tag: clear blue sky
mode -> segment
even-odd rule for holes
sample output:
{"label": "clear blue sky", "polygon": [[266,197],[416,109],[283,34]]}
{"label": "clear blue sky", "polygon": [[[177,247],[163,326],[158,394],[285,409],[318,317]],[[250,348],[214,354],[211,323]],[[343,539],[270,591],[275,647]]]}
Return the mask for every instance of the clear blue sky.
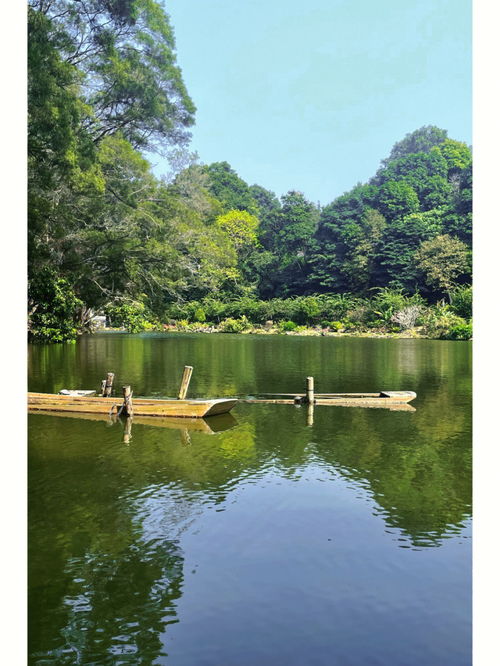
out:
{"label": "clear blue sky", "polygon": [[[175,30],[178,59],[187,88],[198,109],[191,147],[203,163],[226,160],[248,184],[258,183],[280,196],[291,189],[301,190],[310,200],[324,204],[374,174],[381,159],[387,156],[393,144],[415,129],[430,124],[447,129],[451,138],[471,143],[471,0],[308,0],[170,0],[164,3]],[[155,169],[158,174],[165,170],[160,163]]]}

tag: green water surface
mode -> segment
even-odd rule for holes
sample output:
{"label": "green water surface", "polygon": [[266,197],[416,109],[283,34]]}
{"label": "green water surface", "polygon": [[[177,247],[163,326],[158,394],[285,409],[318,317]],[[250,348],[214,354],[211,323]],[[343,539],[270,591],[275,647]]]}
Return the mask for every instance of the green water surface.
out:
{"label": "green water surface", "polygon": [[29,389],[54,393],[63,388],[96,389],[109,370],[116,373],[115,385],[131,384],[135,395],[175,396],[185,363],[195,366],[189,396],[204,397],[303,391],[306,375],[314,375],[317,392],[399,390],[415,390],[414,412],[318,406],[309,416],[306,407],[238,403],[231,418],[213,421],[213,433],[133,423],[130,442],[124,443],[124,423],[29,414],[29,664],[171,664],[177,666],[329,665],[350,666],[459,666],[471,664],[471,344],[466,342],[267,336],[144,334],[134,335],[105,333],[81,338],[77,344],[29,347]]}

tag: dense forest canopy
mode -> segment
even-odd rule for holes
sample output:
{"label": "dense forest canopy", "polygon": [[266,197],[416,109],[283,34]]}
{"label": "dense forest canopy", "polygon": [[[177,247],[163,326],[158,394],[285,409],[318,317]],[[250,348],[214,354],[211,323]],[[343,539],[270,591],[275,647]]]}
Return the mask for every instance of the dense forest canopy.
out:
{"label": "dense forest canopy", "polygon": [[[30,338],[50,341],[71,339],[87,327],[96,311],[165,321],[176,313],[197,312],[201,322],[211,310],[206,304],[215,297],[222,303],[276,302],[280,299],[316,298],[321,302],[369,298],[383,290],[411,299],[416,295],[432,304],[465,290],[471,279],[472,207],[472,154],[467,144],[449,138],[445,129],[426,125],[398,141],[368,183],[360,183],[323,207],[310,203],[302,193],[292,190],[279,198],[260,184],[248,185],[226,161],[203,165],[193,161],[169,180],[156,178],[141,151],[166,153],[187,148],[195,111],[177,64],[172,26],[162,6],[153,0],[30,0],[28,14],[29,47],[28,60],[29,123],[28,128],[28,221]],[[274,307],[267,310],[269,317],[279,317]],[[189,310],[189,303],[206,305]]]}

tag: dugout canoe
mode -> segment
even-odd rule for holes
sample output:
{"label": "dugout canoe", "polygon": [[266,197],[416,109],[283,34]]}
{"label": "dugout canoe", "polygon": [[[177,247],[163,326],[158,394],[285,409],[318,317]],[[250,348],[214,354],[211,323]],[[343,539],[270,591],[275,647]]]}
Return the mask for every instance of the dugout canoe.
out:
{"label": "dugout canoe", "polygon": [[[202,400],[154,399],[133,397],[133,408],[134,416],[156,417],[205,418],[211,416],[228,413],[238,401],[237,399],[210,399]],[[123,403],[122,398],[82,395],[66,395],[38,393],[30,392],[28,396],[28,407],[30,411],[61,412],[78,412],[83,413],[106,414],[110,415],[119,411]]]}

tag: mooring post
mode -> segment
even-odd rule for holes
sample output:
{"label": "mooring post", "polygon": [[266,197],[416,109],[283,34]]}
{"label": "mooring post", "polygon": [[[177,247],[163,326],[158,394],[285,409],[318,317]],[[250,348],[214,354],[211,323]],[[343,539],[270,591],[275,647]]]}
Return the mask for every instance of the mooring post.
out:
{"label": "mooring post", "polygon": [[184,369],[183,375],[179,392],[178,397],[179,400],[184,400],[186,396],[190,381],[193,370],[193,366],[185,366]]}
{"label": "mooring post", "polygon": [[125,416],[132,417],[133,415],[132,393],[130,385],[125,385],[122,387],[123,395],[124,400],[122,408],[122,412]]}
{"label": "mooring post", "polygon": [[307,387],[306,402],[309,404],[314,404],[315,399],[314,398],[314,379],[312,376],[308,376],[307,379]]}
{"label": "mooring post", "polygon": [[314,424],[314,403],[309,403],[307,407],[307,426],[312,427]]}
{"label": "mooring post", "polygon": [[113,386],[114,374],[114,373],[109,372],[111,373],[107,373],[107,378],[106,378],[104,387],[103,392],[103,396],[108,397],[111,395],[112,387]]}
{"label": "mooring post", "polygon": [[106,383],[106,379],[103,379],[101,383],[101,396],[105,397]]}

